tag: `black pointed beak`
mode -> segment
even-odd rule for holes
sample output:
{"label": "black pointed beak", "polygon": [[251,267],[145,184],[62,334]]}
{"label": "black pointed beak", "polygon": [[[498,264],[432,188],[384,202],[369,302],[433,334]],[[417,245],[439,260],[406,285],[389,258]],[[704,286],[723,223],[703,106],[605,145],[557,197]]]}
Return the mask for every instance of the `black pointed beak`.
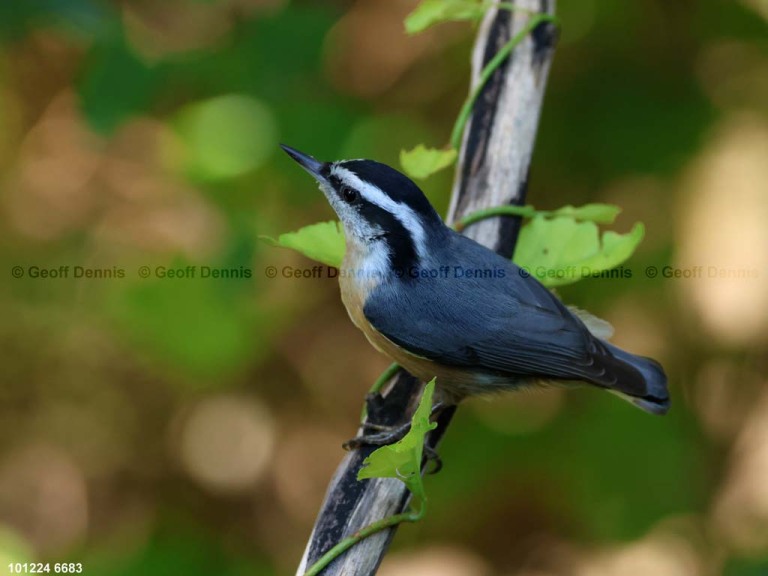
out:
{"label": "black pointed beak", "polygon": [[310,156],[284,144],[280,144],[281,148],[295,161],[318,180],[325,181],[326,179],[323,173],[325,163],[319,161]]}

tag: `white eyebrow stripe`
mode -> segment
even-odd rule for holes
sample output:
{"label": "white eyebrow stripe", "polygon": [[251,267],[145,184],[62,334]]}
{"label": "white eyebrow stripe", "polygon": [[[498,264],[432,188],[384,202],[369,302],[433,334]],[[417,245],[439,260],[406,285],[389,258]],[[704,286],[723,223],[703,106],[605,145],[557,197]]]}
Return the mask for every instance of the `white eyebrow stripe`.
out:
{"label": "white eyebrow stripe", "polygon": [[416,251],[423,260],[426,256],[426,242],[425,231],[419,217],[412,208],[403,203],[396,202],[379,188],[372,184],[362,180],[353,172],[348,169],[338,166],[334,166],[331,171],[345,183],[356,189],[366,200],[391,213],[411,234],[414,239]]}

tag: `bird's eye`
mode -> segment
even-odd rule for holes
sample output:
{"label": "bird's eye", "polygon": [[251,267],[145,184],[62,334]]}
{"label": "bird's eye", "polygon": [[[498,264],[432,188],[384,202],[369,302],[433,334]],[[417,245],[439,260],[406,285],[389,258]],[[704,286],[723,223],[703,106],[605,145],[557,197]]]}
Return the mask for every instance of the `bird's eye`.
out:
{"label": "bird's eye", "polygon": [[348,203],[354,203],[358,198],[358,192],[348,186],[342,186],[340,190],[341,197]]}

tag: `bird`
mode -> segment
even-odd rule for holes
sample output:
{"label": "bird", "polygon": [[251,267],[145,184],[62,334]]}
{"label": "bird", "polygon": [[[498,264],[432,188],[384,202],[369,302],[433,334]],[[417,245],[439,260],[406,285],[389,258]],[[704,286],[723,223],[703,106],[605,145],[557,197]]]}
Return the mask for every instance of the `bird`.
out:
{"label": "bird", "polygon": [[342,300],[352,321],[374,347],[424,382],[434,379],[443,404],[456,404],[469,397],[550,384],[585,383],[612,392],[650,414],[666,414],[670,405],[666,373],[657,361],[625,351],[601,337],[598,320],[585,312],[565,306],[557,296],[515,263],[447,226],[418,186],[405,175],[384,163],[363,159],[323,162],[282,143],[283,150],[314,178],[343,226],[347,252],[338,273]]}

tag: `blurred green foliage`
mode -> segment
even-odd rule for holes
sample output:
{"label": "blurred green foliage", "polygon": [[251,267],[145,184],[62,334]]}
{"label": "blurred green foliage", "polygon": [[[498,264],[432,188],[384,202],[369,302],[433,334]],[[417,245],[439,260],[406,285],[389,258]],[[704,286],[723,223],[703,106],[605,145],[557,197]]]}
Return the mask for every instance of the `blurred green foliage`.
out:
{"label": "blurred green foliage", "polygon": [[107,136],[131,117],[139,114],[150,106],[155,91],[163,78],[163,73],[155,67],[147,65],[138,58],[119,32],[94,45],[89,51],[85,58],[88,73],[82,78],[79,88],[80,102],[86,117],[93,129]]}
{"label": "blurred green foliage", "polygon": [[[322,159],[369,157],[397,166],[400,151],[422,142],[444,142],[466,93],[473,28],[460,22],[409,38],[402,21],[417,3],[218,0],[195,1],[6,0],[0,3],[0,219],[2,381],[0,392],[0,558],[84,561],[87,574],[285,574],[295,569],[328,480],[342,454],[338,445],[353,434],[364,392],[386,363],[348,323],[334,280],[286,277],[283,271],[310,268],[311,263],[257,241],[331,217],[315,186],[276,146],[282,141]],[[644,277],[642,269],[672,263],[686,231],[676,223],[689,209],[685,183],[724,123],[744,113],[754,125],[768,118],[763,80],[768,54],[766,17],[760,2],[716,0],[686,2],[587,0],[558,5],[562,35],[549,80],[527,199],[541,209],[603,201],[623,206],[617,231],[643,220],[647,236],[629,264],[634,273],[628,281],[592,279],[559,290],[564,300],[616,320],[617,335],[657,353],[671,377],[673,408],[667,418],[653,418],[598,390],[548,391],[462,406],[441,448],[445,469],[429,481],[430,515],[399,533],[392,554],[444,543],[482,559],[491,574],[517,574],[526,566],[559,575],[567,564],[678,529],[702,566],[700,573],[751,576],[766,571],[765,518],[723,516],[723,495],[736,480],[741,444],[764,386],[763,340],[736,345],[718,339],[682,307],[679,285]],[[452,176],[445,170],[422,185],[440,211],[447,208]],[[74,266],[125,270],[125,278],[91,281],[72,277]],[[252,273],[217,281],[200,280],[202,266]],[[215,397],[254,409],[245,415],[207,410]],[[724,397],[703,395],[713,372],[727,374]],[[68,278],[30,278],[31,267],[54,269],[69,265]],[[196,268],[197,279],[158,278],[157,270]],[[23,278],[9,277],[13,266],[22,266]],[[150,279],[136,275],[140,266],[149,266]],[[55,485],[56,506],[44,499]]]}

